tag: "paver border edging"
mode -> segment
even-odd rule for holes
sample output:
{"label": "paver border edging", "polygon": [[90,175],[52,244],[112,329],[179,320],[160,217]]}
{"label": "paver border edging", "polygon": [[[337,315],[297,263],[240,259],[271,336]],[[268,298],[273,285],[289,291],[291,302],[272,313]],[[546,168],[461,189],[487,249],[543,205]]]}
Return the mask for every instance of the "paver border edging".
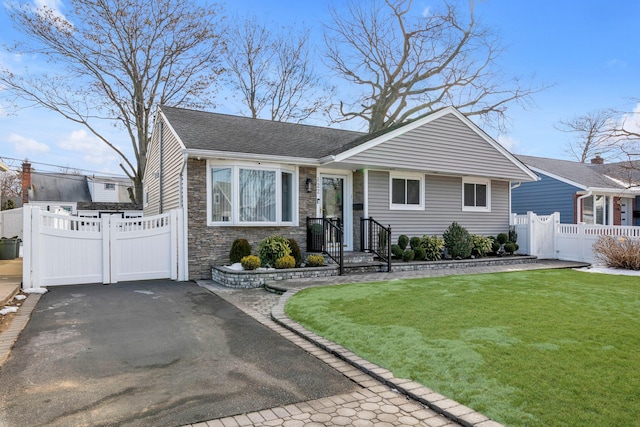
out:
{"label": "paver border edging", "polygon": [[28,296],[18,310],[15,317],[11,321],[10,327],[0,335],[0,368],[9,357],[12,349],[20,334],[28,322],[34,309],[41,298],[42,294],[37,294],[33,293],[28,295]]}
{"label": "paver border edging", "polygon": [[346,362],[384,384],[395,389],[399,392],[423,404],[432,410],[466,427],[502,427],[502,425],[492,420],[486,416],[469,408],[411,380],[395,378],[391,372],[362,358],[345,348],[322,337],[308,330],[298,323],[289,318],[285,313],[284,308],[287,300],[305,287],[286,291],[280,298],[277,304],[272,308],[271,315],[272,320],[329,353]]}

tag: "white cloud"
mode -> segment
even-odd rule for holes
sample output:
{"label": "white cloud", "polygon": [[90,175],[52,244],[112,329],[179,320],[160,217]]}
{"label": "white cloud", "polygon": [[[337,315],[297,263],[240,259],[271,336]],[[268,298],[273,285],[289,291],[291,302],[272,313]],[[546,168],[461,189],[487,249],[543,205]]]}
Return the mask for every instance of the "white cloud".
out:
{"label": "white cloud", "polygon": [[39,142],[34,139],[27,138],[17,134],[13,133],[8,136],[8,142],[13,145],[14,149],[19,156],[29,155],[33,155],[47,153],[50,151],[50,147],[48,145]]}
{"label": "white cloud", "polygon": [[426,18],[430,16],[431,14],[431,7],[428,6],[424,8],[422,12],[422,17]]}
{"label": "white cloud", "polygon": [[514,153],[519,146],[519,141],[509,136],[504,135],[500,135],[497,139],[497,142],[505,148],[512,153]]}
{"label": "white cloud", "polygon": [[115,162],[117,164],[119,157],[113,150],[102,141],[95,136],[89,133],[85,129],[73,131],[62,139],[57,145],[61,149],[79,154],[83,161],[95,165],[109,165]]}

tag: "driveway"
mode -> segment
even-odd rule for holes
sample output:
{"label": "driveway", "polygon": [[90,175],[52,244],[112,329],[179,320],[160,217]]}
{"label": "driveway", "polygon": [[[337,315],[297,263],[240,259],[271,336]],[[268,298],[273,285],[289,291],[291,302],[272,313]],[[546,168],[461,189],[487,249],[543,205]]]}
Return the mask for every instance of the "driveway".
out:
{"label": "driveway", "polygon": [[106,286],[92,285],[53,287],[42,298],[16,344],[9,359],[0,370],[0,426],[107,426],[175,426],[350,392],[359,388],[356,384],[219,298],[194,284],[165,281],[143,281]]}

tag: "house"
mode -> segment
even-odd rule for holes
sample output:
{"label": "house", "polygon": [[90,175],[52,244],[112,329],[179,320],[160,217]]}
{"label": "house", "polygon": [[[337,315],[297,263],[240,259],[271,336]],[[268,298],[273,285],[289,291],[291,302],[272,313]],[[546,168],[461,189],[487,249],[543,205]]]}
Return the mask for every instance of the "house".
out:
{"label": "house", "polygon": [[628,162],[605,164],[601,157],[597,156],[588,163],[529,156],[518,156],[518,158],[542,178],[538,182],[524,182],[512,191],[512,212],[522,214],[531,211],[539,215],[548,215],[556,211],[560,213],[560,222],[565,223],[580,223],[610,225],[634,225],[634,206],[637,206],[636,199],[640,194],[635,171]]}
{"label": "house", "polygon": [[[128,194],[128,188],[132,185],[131,180],[125,177],[109,176],[102,176],[48,172],[39,172],[34,170],[29,162],[23,162],[22,167],[22,203],[28,203],[39,206],[44,210],[62,212],[82,216],[97,216],[101,211],[110,213],[128,211],[141,211],[140,207],[131,203]],[[134,215],[139,216],[141,212]]]}
{"label": "house", "polygon": [[360,249],[360,218],[372,218],[392,228],[392,240],[402,233],[410,236],[439,235],[455,220],[473,233],[491,236],[509,229],[511,183],[537,180],[537,176],[515,157],[454,108],[446,108],[408,123],[374,134],[257,119],[162,106],[157,111],[147,157],[147,166],[143,182],[145,216],[182,208],[185,214],[185,249],[188,259],[188,275],[190,279],[210,278],[211,266],[228,263],[228,253],[234,238],[246,238],[256,248],[260,240],[274,233],[297,239],[302,249],[306,248],[307,217],[322,217],[339,219],[344,231],[344,250],[355,251]]}

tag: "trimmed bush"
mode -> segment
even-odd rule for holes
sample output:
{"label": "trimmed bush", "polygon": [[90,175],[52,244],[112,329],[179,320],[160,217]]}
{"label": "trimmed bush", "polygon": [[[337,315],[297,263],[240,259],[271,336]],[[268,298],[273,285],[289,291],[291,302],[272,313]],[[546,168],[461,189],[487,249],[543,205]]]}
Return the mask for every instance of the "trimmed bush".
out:
{"label": "trimmed bush", "polygon": [[276,260],[275,264],[275,268],[277,269],[281,269],[294,268],[296,264],[295,258],[294,257],[290,255],[286,255],[286,256],[280,258]]}
{"label": "trimmed bush", "polygon": [[272,235],[261,241],[259,245],[259,258],[263,267],[275,267],[276,260],[283,257],[291,254],[291,250],[288,239],[279,235]]}
{"label": "trimmed bush", "polygon": [[306,260],[306,264],[311,267],[316,267],[323,266],[324,264],[324,257],[321,255],[309,255]]}
{"label": "trimmed bush", "polygon": [[378,233],[378,252],[384,256],[386,256],[387,252],[387,245],[388,247],[387,237],[388,235],[386,230],[382,229],[380,229]]}
{"label": "trimmed bush", "polygon": [[492,243],[491,250],[493,253],[497,254],[499,250],[501,245],[497,241],[495,237],[494,236],[490,236],[491,242]]}
{"label": "trimmed bush", "polygon": [[599,260],[605,263],[606,267],[634,270],[640,270],[640,240],[627,238],[623,237],[615,238],[611,236],[600,236],[597,241],[593,244],[593,249],[595,257]]}
{"label": "trimmed bush", "polygon": [[509,236],[505,233],[501,233],[497,235],[496,240],[500,245],[504,244],[509,241]]}
{"label": "trimmed bush", "polygon": [[517,238],[518,236],[516,231],[515,226],[510,226],[508,237],[508,239],[510,242],[517,243]]}
{"label": "trimmed bush", "polygon": [[295,260],[295,265],[296,267],[301,265],[302,261],[302,253],[298,244],[296,240],[294,239],[288,239],[288,241],[291,251],[291,256],[293,256]]}
{"label": "trimmed bush", "polygon": [[402,260],[406,262],[413,261],[415,257],[415,252],[411,249],[405,249],[402,254]]}
{"label": "trimmed bush", "polygon": [[511,255],[515,252],[517,251],[518,247],[514,242],[509,241],[504,244],[504,251]]}
{"label": "trimmed bush", "polygon": [[455,259],[459,258],[462,259],[469,258],[473,248],[473,242],[471,236],[468,231],[457,223],[453,222],[443,234],[443,238],[445,245],[451,256]]}
{"label": "trimmed bush", "polygon": [[414,249],[415,256],[415,260],[420,261],[421,261],[425,260],[426,256],[426,252],[424,248],[420,247],[418,247]]}
{"label": "trimmed bush", "polygon": [[403,251],[406,249],[409,243],[409,239],[408,236],[404,235],[400,235],[398,238],[398,244]]}
{"label": "trimmed bush", "polygon": [[442,255],[442,250],[444,247],[444,240],[436,236],[432,236],[430,237],[426,235],[422,237],[420,245],[425,251],[425,259],[431,261],[436,261],[441,259]]}
{"label": "trimmed bush", "polygon": [[254,255],[250,255],[243,257],[240,262],[242,266],[245,270],[254,270],[260,267],[260,258]]}
{"label": "trimmed bush", "polygon": [[409,244],[411,248],[415,250],[416,248],[420,247],[421,238],[417,237],[412,237],[410,238],[410,242]]}
{"label": "trimmed bush", "polygon": [[472,234],[473,249],[472,253],[480,257],[486,256],[490,252],[492,251],[492,246],[493,242],[491,238],[478,235]]}
{"label": "trimmed bush", "polygon": [[393,244],[391,247],[391,249],[393,257],[398,258],[402,258],[402,253],[403,251],[398,244]]}
{"label": "trimmed bush", "polygon": [[231,246],[229,257],[232,264],[234,263],[241,262],[242,258],[252,254],[251,253],[252,247],[246,239],[242,238],[237,238],[239,239],[235,239]]}

